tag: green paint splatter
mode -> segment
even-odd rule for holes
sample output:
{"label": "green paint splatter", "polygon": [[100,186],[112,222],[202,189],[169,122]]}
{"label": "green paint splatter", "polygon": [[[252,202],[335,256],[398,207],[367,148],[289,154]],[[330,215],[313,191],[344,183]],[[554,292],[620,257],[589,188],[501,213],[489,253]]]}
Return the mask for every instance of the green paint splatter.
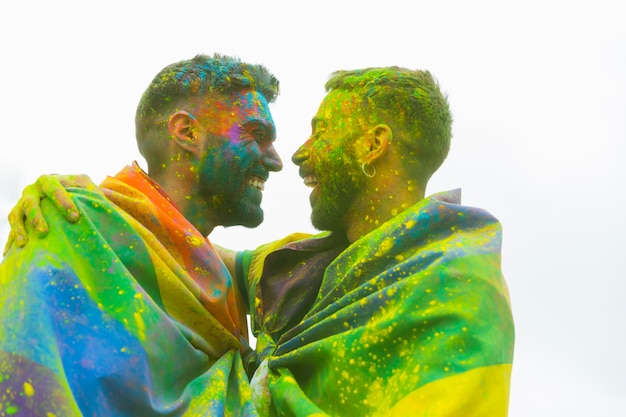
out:
{"label": "green paint splatter", "polygon": [[7,415],[11,415],[15,414],[19,411],[19,407],[15,406],[16,405],[7,404],[5,412]]}

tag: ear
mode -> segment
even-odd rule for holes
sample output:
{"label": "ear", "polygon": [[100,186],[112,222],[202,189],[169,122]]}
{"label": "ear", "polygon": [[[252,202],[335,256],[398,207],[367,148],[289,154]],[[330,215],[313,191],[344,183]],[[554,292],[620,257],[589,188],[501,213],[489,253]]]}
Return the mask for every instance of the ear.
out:
{"label": "ear", "polygon": [[378,124],[371,130],[372,134],[369,138],[368,146],[369,144],[369,149],[364,158],[365,162],[372,164],[378,159],[386,153],[390,145],[393,135],[391,128],[385,124]]}
{"label": "ear", "polygon": [[199,157],[202,150],[201,141],[199,137],[198,132],[200,125],[193,115],[186,111],[177,111],[170,116],[168,124],[168,130],[177,145],[187,151]]}

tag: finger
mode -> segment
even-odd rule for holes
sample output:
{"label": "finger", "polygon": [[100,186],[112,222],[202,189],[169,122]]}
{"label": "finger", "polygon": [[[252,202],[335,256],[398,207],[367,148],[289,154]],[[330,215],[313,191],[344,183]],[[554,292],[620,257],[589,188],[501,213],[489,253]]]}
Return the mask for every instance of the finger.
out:
{"label": "finger", "polygon": [[47,235],[48,231],[48,225],[41,209],[41,199],[45,197],[37,183],[26,186],[22,192],[22,196],[17,205],[13,208],[9,214],[9,222],[15,234],[16,241],[20,247],[28,241],[28,236],[26,230],[26,224],[30,225],[37,237],[43,237]]}
{"label": "finger", "polygon": [[88,175],[80,174],[76,175],[54,175],[65,188],[76,187],[81,188],[104,195],[104,193],[91,179]]}
{"label": "finger", "polygon": [[13,231],[10,231],[9,234],[8,238],[3,251],[3,257],[6,256],[9,251],[10,248],[15,241],[14,237],[13,236]]}
{"label": "finger", "polygon": [[[9,213],[8,218],[11,230],[10,235],[15,241],[18,247],[22,247],[28,242],[28,234],[27,234],[24,222],[25,219],[24,204],[25,199],[33,198],[28,195],[29,190],[25,189],[21,198],[17,205],[13,207]],[[28,187],[36,188],[31,185]],[[29,221],[33,221],[31,217]],[[34,226],[33,229],[37,230]]]}
{"label": "finger", "polygon": [[[49,198],[52,202],[62,214],[66,220],[72,223],[76,222],[80,215],[76,206],[62,183],[54,175],[43,175],[38,178],[37,183],[41,190],[42,194]],[[37,216],[39,214],[34,212],[33,215]]]}

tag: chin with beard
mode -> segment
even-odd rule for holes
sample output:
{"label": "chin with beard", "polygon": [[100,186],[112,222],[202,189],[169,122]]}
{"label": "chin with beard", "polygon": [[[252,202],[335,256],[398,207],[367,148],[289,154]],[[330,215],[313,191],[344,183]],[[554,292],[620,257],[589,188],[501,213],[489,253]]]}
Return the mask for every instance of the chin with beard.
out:
{"label": "chin with beard", "polygon": [[320,231],[346,232],[346,216],[355,199],[362,191],[366,185],[366,181],[356,163],[351,160],[351,163],[338,167],[339,166],[328,167],[319,171],[322,176],[319,180],[320,191],[319,198],[315,202],[311,201],[312,208],[311,221],[313,226]]}
{"label": "chin with beard", "polygon": [[231,182],[232,187],[226,186],[216,186],[205,180],[202,181],[202,192],[208,199],[209,207],[212,212],[212,216],[221,225],[225,227],[232,226],[242,226],[252,228],[259,226],[262,222],[264,218],[263,210],[260,206],[260,200],[257,204],[254,198],[248,195],[252,192],[246,185],[243,173],[232,176],[242,179],[237,185],[234,177]]}
{"label": "chin with beard", "polygon": [[250,228],[254,228],[258,226],[263,222],[264,216],[263,211],[259,206],[255,206],[251,204],[243,199],[241,199],[228,206],[221,205],[214,208],[216,216],[217,215],[221,225],[225,227],[232,226],[242,226]]}
{"label": "chin with beard", "polygon": [[211,217],[216,220],[217,224],[224,226],[241,226],[253,228],[259,226],[262,222],[264,217],[262,208],[260,207],[262,196],[260,191],[252,188],[248,183],[249,169],[244,169],[241,165],[233,166],[235,162],[240,162],[242,158],[237,158],[221,152],[208,154],[201,165],[200,184],[200,191],[208,206],[211,211]]}

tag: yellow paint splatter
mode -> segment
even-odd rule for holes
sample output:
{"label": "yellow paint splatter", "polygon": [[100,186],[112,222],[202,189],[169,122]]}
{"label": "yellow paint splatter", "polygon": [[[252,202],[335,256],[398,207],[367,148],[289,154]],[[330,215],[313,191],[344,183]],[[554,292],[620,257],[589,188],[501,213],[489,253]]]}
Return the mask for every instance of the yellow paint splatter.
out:
{"label": "yellow paint splatter", "polygon": [[394,239],[389,237],[385,239],[384,239],[379,246],[378,250],[375,254],[375,256],[379,257],[384,255],[385,254],[392,248],[394,243]]}
{"label": "yellow paint splatter", "polygon": [[145,331],[145,324],[142,317],[139,313],[135,312],[134,315],[135,321],[137,326],[138,334],[139,339],[143,341],[146,340]]}
{"label": "yellow paint splatter", "polygon": [[200,246],[204,243],[204,239],[201,238],[197,236],[189,235],[191,236],[186,236],[186,240],[190,245],[195,246]]}
{"label": "yellow paint splatter", "polygon": [[32,397],[35,393],[34,387],[29,383],[28,382],[24,382],[23,387],[24,385],[24,394],[29,397]]}

